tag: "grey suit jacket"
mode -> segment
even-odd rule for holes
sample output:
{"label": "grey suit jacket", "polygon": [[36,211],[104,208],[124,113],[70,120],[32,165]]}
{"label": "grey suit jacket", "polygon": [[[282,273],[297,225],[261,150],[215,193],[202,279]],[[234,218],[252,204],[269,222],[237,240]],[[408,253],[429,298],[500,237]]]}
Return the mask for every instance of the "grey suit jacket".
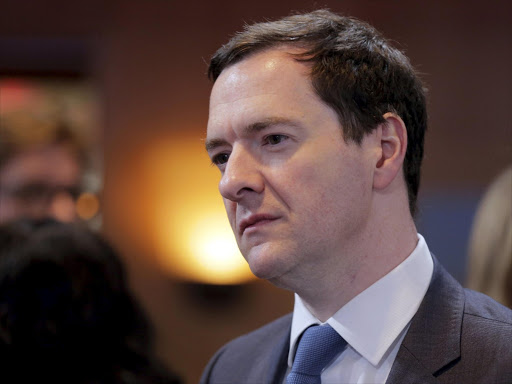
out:
{"label": "grey suit jacket", "polygon": [[[508,309],[482,294],[462,288],[460,284],[450,276],[438,262],[434,259],[434,271],[431,283],[424,299],[413,319],[400,348],[387,381],[390,384],[421,384],[448,383],[466,384],[477,383],[487,384],[492,383],[512,384],[512,310]],[[269,383],[282,384],[286,370],[292,316],[289,314],[250,333],[233,340],[218,351],[210,361],[205,370],[201,379],[201,384],[264,384]]]}

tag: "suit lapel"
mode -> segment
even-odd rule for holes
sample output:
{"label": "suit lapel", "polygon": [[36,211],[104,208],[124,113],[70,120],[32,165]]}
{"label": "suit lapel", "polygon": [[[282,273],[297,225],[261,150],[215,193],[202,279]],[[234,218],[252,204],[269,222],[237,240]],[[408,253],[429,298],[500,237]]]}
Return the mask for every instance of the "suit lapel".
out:
{"label": "suit lapel", "polygon": [[388,384],[409,383],[434,383],[439,382],[435,378],[443,373],[443,369],[460,357],[460,341],[464,301],[464,295],[462,287],[444,269],[434,256],[434,270],[432,280],[424,299],[412,321],[406,336],[402,343],[387,381]]}
{"label": "suit lapel", "polygon": [[400,384],[404,383],[411,384],[439,384],[438,380],[434,377],[410,351],[402,345],[398,353],[387,381],[385,382],[388,384]]}

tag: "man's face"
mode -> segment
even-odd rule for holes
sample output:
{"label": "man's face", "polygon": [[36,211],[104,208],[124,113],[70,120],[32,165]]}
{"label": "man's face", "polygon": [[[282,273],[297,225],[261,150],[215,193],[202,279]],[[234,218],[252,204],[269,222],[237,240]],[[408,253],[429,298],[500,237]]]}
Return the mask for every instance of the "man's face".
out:
{"label": "man's face", "polygon": [[42,218],[49,217],[62,221],[72,221],[76,219],[75,200],[80,189],[81,169],[76,159],[67,147],[55,145],[37,149],[15,155],[0,170],[0,222],[3,222],[20,218]]}
{"label": "man's face", "polygon": [[366,138],[361,146],[344,142],[338,117],[334,111],[320,100],[312,88],[307,65],[296,61],[283,49],[272,49],[252,56],[225,69],[217,80],[212,90],[206,145],[212,162],[218,166],[222,174],[219,189],[223,197],[229,220],[241,251],[255,275],[285,286],[297,279],[321,277],[342,260],[346,260],[346,266],[350,269],[350,252],[359,242],[364,241],[362,234],[370,213],[374,151]]}

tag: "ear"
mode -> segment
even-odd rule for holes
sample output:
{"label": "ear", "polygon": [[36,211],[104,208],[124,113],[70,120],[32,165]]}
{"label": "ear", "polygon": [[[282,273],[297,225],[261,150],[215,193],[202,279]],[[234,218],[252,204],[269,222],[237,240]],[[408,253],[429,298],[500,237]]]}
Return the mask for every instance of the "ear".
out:
{"label": "ear", "polygon": [[376,189],[383,189],[389,186],[396,177],[400,175],[407,147],[407,131],[403,120],[396,114],[388,112],[382,116],[386,120],[377,127],[380,138],[380,157],[376,163],[374,175],[373,186]]}

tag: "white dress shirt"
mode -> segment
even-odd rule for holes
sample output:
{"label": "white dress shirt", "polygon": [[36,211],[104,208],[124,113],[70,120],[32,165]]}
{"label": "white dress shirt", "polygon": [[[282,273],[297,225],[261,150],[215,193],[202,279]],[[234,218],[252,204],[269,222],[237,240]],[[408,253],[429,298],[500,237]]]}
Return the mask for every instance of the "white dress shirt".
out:
{"label": "white dress shirt", "polygon": [[[386,275],[351,300],[325,322],[331,325],[349,344],[321,373],[322,384],[333,384],[352,383],[362,384],[385,383],[402,341],[409,327],[411,319],[417,311],[429,286],[433,271],[433,260],[423,237],[418,235],[419,240],[416,247],[409,257]],[[298,340],[304,330],[313,324],[322,324],[304,305],[300,297],[296,293],[292,323],[287,375],[291,370]]]}

